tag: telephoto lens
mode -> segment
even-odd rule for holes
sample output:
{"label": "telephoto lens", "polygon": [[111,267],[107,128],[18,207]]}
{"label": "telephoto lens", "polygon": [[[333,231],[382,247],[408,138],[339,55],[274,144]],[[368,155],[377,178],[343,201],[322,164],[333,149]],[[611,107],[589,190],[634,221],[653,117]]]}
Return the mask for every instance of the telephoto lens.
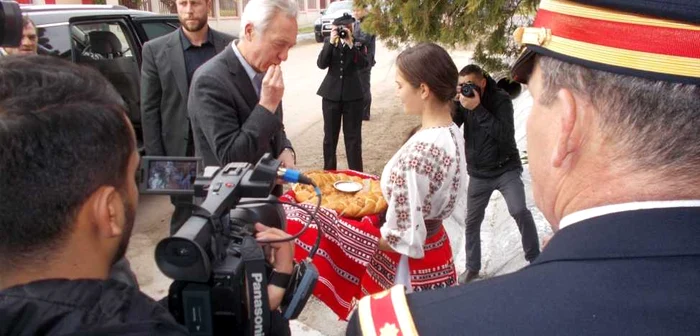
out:
{"label": "telephoto lens", "polygon": [[342,28],[344,27],[339,27],[338,30],[338,36],[342,39],[346,39],[348,34],[348,33],[347,29]]}

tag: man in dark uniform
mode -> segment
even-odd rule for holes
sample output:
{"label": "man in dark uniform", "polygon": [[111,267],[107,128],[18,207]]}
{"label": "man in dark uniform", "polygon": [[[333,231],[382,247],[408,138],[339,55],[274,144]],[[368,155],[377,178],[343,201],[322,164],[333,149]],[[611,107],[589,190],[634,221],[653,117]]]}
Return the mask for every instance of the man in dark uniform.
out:
{"label": "man in dark uniform", "polygon": [[360,44],[355,42],[353,36],[353,24],[355,19],[347,13],[333,21],[333,26],[330,37],[326,39],[318,58],[317,64],[320,69],[328,68],[328,72],[317,92],[323,98],[322,103],[324,122],[324,139],[323,143],[324,163],[324,170],[337,170],[336,150],[342,121],[349,170],[363,171],[361,139],[362,113],[363,103],[363,90],[358,71],[367,66],[367,55]]}
{"label": "man in dark uniform", "polygon": [[353,26],[354,33],[353,34],[355,41],[359,43],[360,47],[367,53],[367,65],[363,68],[359,70],[360,79],[363,86],[363,92],[364,96],[363,101],[363,120],[367,121],[370,120],[371,104],[372,99],[371,90],[371,72],[372,68],[376,63],[375,59],[376,47],[376,35],[369,34],[362,30],[361,23],[367,15],[367,7],[356,6],[353,13],[356,20]]}
{"label": "man in dark uniform", "polygon": [[534,263],[515,273],[453,288],[402,295],[401,291],[362,299],[356,316],[352,317],[347,334],[359,334],[360,324],[367,334],[383,330],[411,334],[528,335],[700,335],[700,160],[700,47],[700,3],[695,0],[580,0],[574,1],[542,0],[533,27],[516,30],[515,39],[527,48],[512,68],[513,79],[528,83],[534,102],[527,126],[529,160],[535,202],[556,232]]}

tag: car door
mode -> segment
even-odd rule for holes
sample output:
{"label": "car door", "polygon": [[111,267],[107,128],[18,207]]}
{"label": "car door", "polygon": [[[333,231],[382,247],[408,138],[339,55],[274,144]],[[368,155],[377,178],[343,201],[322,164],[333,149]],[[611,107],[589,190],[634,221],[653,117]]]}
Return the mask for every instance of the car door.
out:
{"label": "car door", "polygon": [[121,96],[125,104],[128,116],[136,132],[139,150],[142,146],[142,137],[140,117],[140,74],[141,44],[129,15],[104,15],[102,16],[76,17],[69,19],[69,27],[72,45],[72,58],[75,63],[87,65],[98,70],[110,81]]}

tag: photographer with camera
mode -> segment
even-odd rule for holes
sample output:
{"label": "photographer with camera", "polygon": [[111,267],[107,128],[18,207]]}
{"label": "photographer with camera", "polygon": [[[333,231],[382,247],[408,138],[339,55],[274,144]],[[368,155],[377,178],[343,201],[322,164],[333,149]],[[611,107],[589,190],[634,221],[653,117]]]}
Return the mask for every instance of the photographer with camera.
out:
{"label": "photographer with camera", "polygon": [[[187,335],[187,330],[176,322],[167,309],[136,288],[108,278],[112,265],[125,255],[134,223],[138,195],[136,171],[140,168],[134,131],[126,116],[121,99],[110,83],[97,72],[54,57],[28,56],[0,58],[0,158],[0,250],[0,335],[31,335],[44,334]],[[290,274],[293,266],[293,244],[270,242],[272,265],[277,272]],[[276,240],[290,237],[283,231],[256,224],[257,240]],[[271,310],[278,307],[286,290],[270,284],[267,291]],[[286,320],[271,329],[288,334]]]}
{"label": "photographer with camera", "polygon": [[508,94],[497,86],[496,82],[477,65],[472,64],[465,67],[460,71],[458,93],[456,97],[456,110],[452,118],[458,126],[464,125],[464,137],[466,142],[467,170],[469,175],[466,228],[466,243],[467,271],[459,276],[460,283],[466,283],[478,277],[481,266],[480,229],[490,197],[494,190],[500,191],[505,199],[509,213],[514,219],[522,236],[522,242],[525,258],[529,263],[540,254],[538,237],[533,217],[526,205],[524,187],[521,177],[523,171],[518,149],[514,137],[514,127],[513,106]]}
{"label": "photographer with camera", "polygon": [[364,93],[358,70],[364,69],[368,65],[366,48],[362,48],[362,44],[353,40],[353,24],[356,20],[346,13],[334,20],[330,37],[325,40],[323,48],[318,57],[317,64],[320,69],[328,69],[327,74],[317,92],[322,98],[322,104],[324,124],[324,137],[323,144],[324,170],[337,170],[336,152],[340,130],[342,124],[349,169],[362,172],[363,168],[362,155],[362,139],[361,135]]}

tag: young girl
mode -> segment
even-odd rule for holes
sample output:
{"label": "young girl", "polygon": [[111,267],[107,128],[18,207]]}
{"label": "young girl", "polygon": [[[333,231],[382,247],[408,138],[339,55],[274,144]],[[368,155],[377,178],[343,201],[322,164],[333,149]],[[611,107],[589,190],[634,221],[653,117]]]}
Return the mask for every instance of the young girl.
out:
{"label": "young girl", "polygon": [[458,76],[457,68],[446,51],[436,44],[424,43],[403,51],[397,58],[398,71],[396,75],[397,91],[406,114],[421,115],[421,127],[401,148],[386,165],[381,177],[382,192],[388,204],[385,222],[380,229],[381,235],[377,252],[368,266],[367,273],[362,280],[362,291],[365,295],[377,292],[399,283],[414,291],[450,286],[456,283],[456,275],[450,245],[442,223],[453,211],[466,176],[466,165],[463,139],[457,126],[453,124],[451,115]]}
{"label": "young girl", "polygon": [[[450,243],[442,223],[453,211],[466,180],[466,165],[463,139],[451,116],[458,79],[458,71],[450,56],[443,48],[431,43],[423,43],[403,51],[397,58],[397,93],[407,114],[421,115],[421,126],[390,160],[384,169],[380,183],[383,196],[388,205],[383,223],[366,217],[359,221],[339,217],[331,210],[321,207],[316,221],[323,234],[319,249],[313,260],[321,276],[313,293],[344,320],[358,298],[390,288],[395,284],[403,284],[411,291],[419,291],[456,285],[457,279]],[[315,226],[296,241],[295,258],[299,260],[306,257],[317,236]],[[293,234],[299,231],[309,214],[289,206],[285,206],[289,233]],[[314,206],[303,203],[304,207],[313,210]]]}

